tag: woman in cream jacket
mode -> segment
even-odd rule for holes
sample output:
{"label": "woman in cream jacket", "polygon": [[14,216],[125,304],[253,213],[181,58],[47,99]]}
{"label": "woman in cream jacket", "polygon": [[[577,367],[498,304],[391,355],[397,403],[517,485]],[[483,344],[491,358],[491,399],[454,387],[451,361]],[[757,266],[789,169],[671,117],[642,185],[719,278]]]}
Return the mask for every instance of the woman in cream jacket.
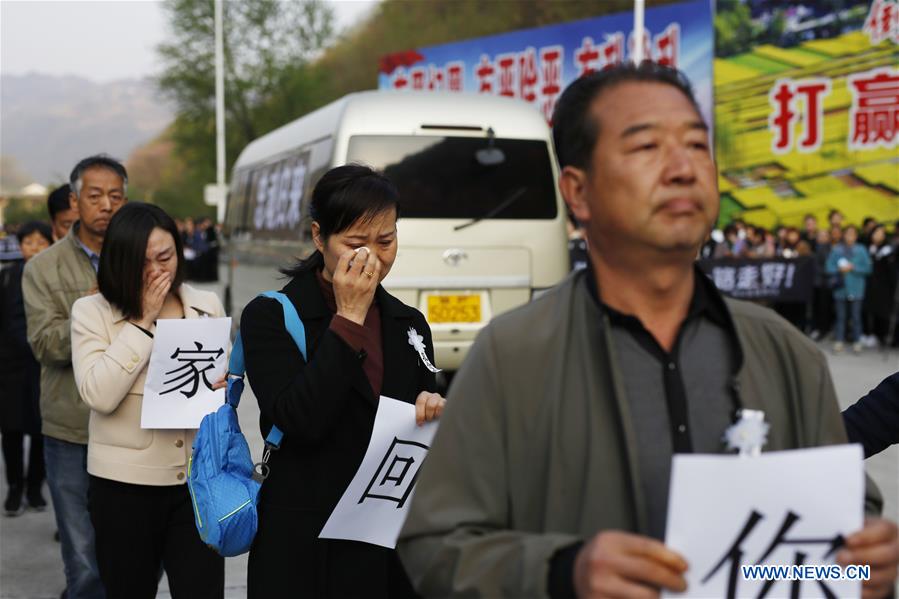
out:
{"label": "woman in cream jacket", "polygon": [[[98,271],[99,293],[79,299],[72,308],[72,356],[74,373],[81,399],[91,407],[87,468],[90,478],[88,507],[96,535],[97,561],[108,599],[155,597],[161,566],[167,574],[173,598],[222,598],[224,590],[224,560],[201,542],[194,524],[192,506],[186,483],[187,469],[195,430],[141,429],[141,410],[146,373],[152,350],[156,319],[222,317],[225,311],[216,295],[181,284],[185,265],[181,240],[173,220],[157,206],[133,202],[121,208],[111,220],[106,233]],[[214,387],[225,386],[221,380]]]}

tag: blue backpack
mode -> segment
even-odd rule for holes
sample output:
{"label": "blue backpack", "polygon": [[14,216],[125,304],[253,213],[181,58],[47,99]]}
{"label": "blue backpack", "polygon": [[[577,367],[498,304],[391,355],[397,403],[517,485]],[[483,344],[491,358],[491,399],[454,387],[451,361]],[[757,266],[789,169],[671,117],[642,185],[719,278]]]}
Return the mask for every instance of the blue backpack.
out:
{"label": "blue backpack", "polygon": [[[238,331],[229,362],[229,378],[226,391],[226,402],[215,412],[204,416],[193,444],[193,451],[188,466],[188,485],[194,508],[195,522],[201,539],[222,556],[231,557],[248,552],[258,528],[257,505],[261,485],[270,472],[267,464],[271,451],[279,449],[283,433],[274,425],[265,440],[265,449],[260,463],[253,463],[247,442],[240,429],[236,411],[244,386],[245,361],[241,338]],[[284,294],[273,290],[259,295],[277,300],[282,305],[286,329],[306,359],[305,328],[294,306]]]}

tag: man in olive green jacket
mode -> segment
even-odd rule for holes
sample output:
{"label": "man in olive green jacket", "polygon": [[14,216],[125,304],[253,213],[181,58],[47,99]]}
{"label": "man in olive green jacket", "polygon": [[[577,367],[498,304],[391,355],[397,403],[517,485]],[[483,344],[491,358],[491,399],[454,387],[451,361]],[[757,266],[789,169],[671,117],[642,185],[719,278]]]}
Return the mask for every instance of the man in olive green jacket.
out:
{"label": "man in olive green jacket", "polygon": [[105,594],[97,569],[93,530],[87,509],[88,476],[86,466],[89,408],[79,397],[72,369],[70,323],[71,307],[77,299],[96,292],[96,275],[103,238],[112,215],[124,204],[127,176],[123,166],[111,158],[101,155],[82,160],[74,169],[70,179],[72,208],[78,211],[79,219],[62,239],[27,263],[23,276],[23,292],[27,323],[27,336],[35,356],[41,366],[41,389],[40,400],[47,478],[58,526],[67,587],[66,598],[102,598]]}
{"label": "man in olive green jacket", "polygon": [[[426,597],[655,597],[661,590],[686,591],[684,558],[663,544],[671,460],[674,453],[724,453],[721,437],[739,409],[762,410],[770,427],[765,451],[846,443],[826,359],[811,342],[770,310],[744,302],[725,300],[692,264],[718,213],[717,177],[708,142],[708,133],[686,80],[675,71],[644,62],[639,68],[629,65],[581,77],[562,94],[554,115],[554,140],[561,168],[560,188],[571,211],[586,231],[591,265],[530,304],[493,320],[478,338],[452,384],[441,424],[422,470],[398,549],[414,587]],[[864,596],[885,596],[895,582],[899,548],[894,524],[874,518],[849,538],[836,559],[843,563],[870,563],[873,569]]]}
{"label": "man in olive green jacket", "polygon": [[88,256],[78,243],[76,232],[80,226],[77,222],[62,239],[27,265],[23,279],[23,285],[26,304],[28,338],[34,353],[41,365],[41,408],[44,436],[86,446],[88,440],[87,423],[90,410],[80,399],[75,384],[71,365],[70,310],[76,300],[91,293],[96,288],[96,274]]}

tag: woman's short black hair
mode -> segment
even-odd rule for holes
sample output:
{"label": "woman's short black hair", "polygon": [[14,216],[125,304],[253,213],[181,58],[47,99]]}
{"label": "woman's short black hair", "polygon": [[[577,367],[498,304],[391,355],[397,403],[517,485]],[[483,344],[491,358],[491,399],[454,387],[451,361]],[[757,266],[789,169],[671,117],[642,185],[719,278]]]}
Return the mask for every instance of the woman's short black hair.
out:
{"label": "woman's short black hair", "polygon": [[52,246],[53,243],[51,226],[41,221],[31,221],[21,225],[16,232],[16,236],[20,244],[22,243],[25,238],[36,232],[40,233]]}
{"label": "woman's short black hair", "polygon": [[155,205],[138,202],[128,202],[111,219],[104,238],[98,269],[98,286],[100,293],[129,319],[142,317],[143,276],[148,240],[154,228],[160,228],[173,235],[178,263],[172,289],[176,290],[185,278],[185,265],[182,240],[174,221],[165,211]]}
{"label": "woman's short black hair", "polygon": [[[388,210],[395,209],[399,218],[399,195],[395,186],[386,176],[363,164],[354,163],[333,168],[325,173],[318,182],[313,190],[310,206],[310,216],[319,226],[321,238],[324,242],[333,234],[344,231],[360,220],[364,223],[370,222],[378,215]],[[311,256],[289,268],[281,269],[282,273],[289,276],[296,276],[306,271],[320,268],[323,264],[323,256],[316,250]]]}

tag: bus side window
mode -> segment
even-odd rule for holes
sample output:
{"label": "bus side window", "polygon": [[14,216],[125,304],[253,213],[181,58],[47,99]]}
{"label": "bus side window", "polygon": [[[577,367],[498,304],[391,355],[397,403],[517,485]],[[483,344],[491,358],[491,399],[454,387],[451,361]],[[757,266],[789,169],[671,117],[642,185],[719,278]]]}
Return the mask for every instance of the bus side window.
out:
{"label": "bus side window", "polygon": [[229,196],[229,209],[227,219],[226,219],[231,229],[232,234],[240,234],[245,226],[244,217],[244,212],[246,199],[245,194],[245,187],[247,175],[247,171],[241,171],[238,176],[232,187]]}
{"label": "bus side window", "polygon": [[251,201],[250,196],[252,176],[252,171],[245,170],[241,173],[240,182],[240,196],[239,205],[240,209],[239,216],[239,230],[242,235],[246,235],[250,230],[250,226],[249,222],[250,216],[250,207]]}
{"label": "bus side window", "polygon": [[312,220],[309,212],[311,201],[312,190],[322,175],[335,165],[333,161],[334,139],[332,135],[318,140],[303,150],[309,152],[308,169],[305,184],[305,188],[303,192],[301,212],[302,216],[299,227],[300,239],[306,241],[311,240],[311,224]]}

